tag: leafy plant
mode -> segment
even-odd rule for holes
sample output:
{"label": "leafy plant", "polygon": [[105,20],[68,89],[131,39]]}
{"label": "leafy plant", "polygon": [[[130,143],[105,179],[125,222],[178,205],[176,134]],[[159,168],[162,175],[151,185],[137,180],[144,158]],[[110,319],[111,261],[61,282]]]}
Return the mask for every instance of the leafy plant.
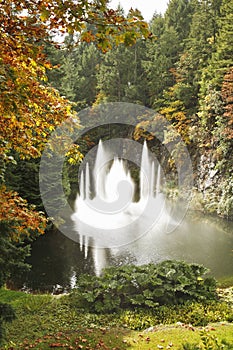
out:
{"label": "leafy plant", "polygon": [[15,313],[11,305],[4,303],[0,303],[0,345],[4,336],[4,330],[3,326],[4,322],[12,322],[15,317]]}
{"label": "leafy plant", "polygon": [[232,348],[232,344],[223,339],[219,340],[217,336],[209,333],[205,330],[204,330],[200,332],[201,341],[200,344],[194,344],[186,343],[182,345],[181,350],[231,350]]}
{"label": "leafy plant", "polygon": [[[177,350],[178,350],[186,338],[187,343],[199,345],[201,340],[199,331],[195,327],[195,332],[191,331],[187,323],[192,323],[192,315],[200,308],[202,304],[195,302],[178,305],[165,305],[154,308],[131,310],[124,310],[120,313],[104,314],[85,312],[74,307],[77,303],[75,295],[65,295],[58,298],[50,295],[31,295],[23,292],[0,289],[0,299],[2,303],[9,303],[14,307],[17,318],[11,323],[5,324],[5,341],[1,349],[19,349],[33,348],[46,350],[51,348],[51,344],[56,345],[60,348],[90,348],[95,349],[99,348],[118,349],[130,348],[135,349],[148,349],[148,344],[151,349],[156,349],[162,338],[166,341],[161,344],[165,347],[172,342]],[[213,315],[218,316],[217,320],[223,320],[233,311],[224,303],[213,301],[209,303],[203,304],[198,326],[202,325],[201,318],[206,322],[215,322]],[[216,324],[210,333],[217,336],[220,341],[225,338],[228,343],[232,342],[232,325]],[[140,332],[151,326],[156,326],[157,332]],[[174,325],[176,321],[181,321],[182,325]],[[141,330],[139,332],[133,330]]]}
{"label": "leafy plant", "polygon": [[128,328],[135,330],[142,330],[147,328],[153,326],[160,324],[173,324],[179,322],[186,324],[192,324],[192,326],[205,326],[210,323],[213,322],[227,321],[232,322],[233,313],[232,309],[229,305],[225,303],[221,303],[217,301],[213,301],[205,303],[191,302],[187,302],[183,305],[165,305],[154,308],[155,309],[145,310],[141,309],[137,310],[126,310],[121,314],[120,319],[121,323]]}
{"label": "leafy plant", "polygon": [[214,279],[210,277],[203,277],[208,270],[204,267],[196,264],[188,264],[184,262],[170,261],[165,261],[156,265],[151,264],[140,266],[131,265],[119,267],[112,267],[105,269],[100,277],[87,275],[82,275],[77,282],[77,288],[74,293],[77,305],[93,312],[113,312],[122,309],[133,309],[137,307],[150,309],[165,304],[182,304],[187,301],[204,301],[216,298],[216,283]]}

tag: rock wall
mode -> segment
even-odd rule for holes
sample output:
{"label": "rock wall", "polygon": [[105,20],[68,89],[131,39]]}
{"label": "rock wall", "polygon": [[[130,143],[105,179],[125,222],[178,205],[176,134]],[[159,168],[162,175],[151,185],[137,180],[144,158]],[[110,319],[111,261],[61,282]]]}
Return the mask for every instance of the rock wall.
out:
{"label": "rock wall", "polygon": [[229,165],[222,168],[219,167],[219,163],[214,159],[214,152],[209,151],[201,155],[197,171],[198,171],[197,182],[197,189],[200,195],[199,197],[201,201],[202,207],[205,212],[212,214],[216,214],[231,220],[233,220],[233,163],[231,168]]}

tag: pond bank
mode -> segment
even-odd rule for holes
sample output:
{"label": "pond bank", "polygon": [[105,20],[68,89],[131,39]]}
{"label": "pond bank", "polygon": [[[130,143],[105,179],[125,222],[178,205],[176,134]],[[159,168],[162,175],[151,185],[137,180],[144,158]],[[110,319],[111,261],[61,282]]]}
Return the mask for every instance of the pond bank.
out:
{"label": "pond bank", "polygon": [[[231,344],[233,344],[233,324],[223,320],[204,326],[194,326],[190,324],[180,322],[176,322],[172,324],[157,324],[152,327],[142,327],[141,330],[133,330],[130,326],[125,324],[127,313],[121,315],[115,314],[99,315],[87,313],[77,310],[67,295],[59,298],[49,295],[30,295],[26,293],[0,289],[0,300],[3,302],[9,302],[15,308],[17,317],[12,323],[6,325],[6,340],[4,346],[0,350],[26,350],[31,348],[47,350],[52,348],[65,349],[83,349],[87,350],[96,349],[116,349],[120,350],[129,349],[168,349],[181,350],[184,343],[196,344],[201,342],[201,337],[207,339],[218,339],[219,343],[224,339]],[[135,311],[134,316],[135,321],[137,321],[139,314]],[[145,311],[144,317],[148,320],[148,316]]]}

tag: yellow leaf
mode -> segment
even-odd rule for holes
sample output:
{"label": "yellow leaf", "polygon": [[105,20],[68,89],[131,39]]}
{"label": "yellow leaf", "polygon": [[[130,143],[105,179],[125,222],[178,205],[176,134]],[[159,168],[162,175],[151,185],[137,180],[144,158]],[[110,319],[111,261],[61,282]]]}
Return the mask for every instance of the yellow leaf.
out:
{"label": "yellow leaf", "polygon": [[47,9],[43,9],[40,15],[40,19],[44,22],[49,18],[50,14],[50,13]]}

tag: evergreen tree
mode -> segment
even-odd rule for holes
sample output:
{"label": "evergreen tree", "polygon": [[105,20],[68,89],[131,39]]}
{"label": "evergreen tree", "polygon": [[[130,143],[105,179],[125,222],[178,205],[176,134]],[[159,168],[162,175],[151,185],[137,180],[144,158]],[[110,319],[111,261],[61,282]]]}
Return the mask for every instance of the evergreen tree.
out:
{"label": "evergreen tree", "polygon": [[107,101],[113,102],[117,101],[122,102],[140,103],[146,105],[148,104],[147,99],[147,83],[143,68],[142,67],[142,61],[145,56],[145,43],[139,40],[136,44],[128,48],[122,45],[120,45],[112,51],[107,52],[104,56],[99,69],[98,76],[97,75],[99,93],[107,98]]}
{"label": "evergreen tree", "polygon": [[5,181],[8,188],[17,191],[21,197],[25,199],[30,203],[36,205],[38,210],[43,210],[43,206],[41,201],[39,185],[39,170],[40,158],[27,160],[20,160],[18,155],[13,156],[18,162],[8,164],[6,172],[6,179]]}
{"label": "evergreen tree", "polygon": [[81,54],[81,60],[80,65],[78,71],[78,75],[77,79],[78,79],[76,87],[76,95],[75,102],[82,101],[83,105],[85,102],[87,106],[91,106],[94,102],[96,98],[97,92],[97,73],[100,62],[100,58],[101,54],[100,53],[93,44],[85,45]]}
{"label": "evergreen tree", "polygon": [[218,20],[217,21],[219,30],[217,35],[215,39],[216,49],[213,53],[209,60],[208,66],[202,71],[201,92],[202,96],[204,96],[209,88],[220,90],[224,76],[227,72],[231,68],[233,64],[232,60],[233,54],[233,2],[229,1],[223,0],[220,8]]}
{"label": "evergreen tree", "polygon": [[176,32],[178,36],[180,42],[184,45],[184,40],[188,37],[190,29],[190,25],[192,21],[192,17],[195,9],[195,0],[170,0],[168,7],[165,14],[165,21],[166,25],[168,28],[173,27]]}
{"label": "evergreen tree", "polygon": [[184,50],[175,66],[174,75],[175,75],[176,83],[174,90],[176,92],[177,98],[183,102],[188,116],[192,119],[198,108],[198,98],[200,87],[200,82],[203,71],[208,65],[209,60],[216,49],[216,41],[218,30],[218,18],[220,11],[220,0],[203,1],[196,2],[192,2],[192,8],[195,9],[192,18],[189,36],[184,41]]}
{"label": "evergreen tree", "polygon": [[60,67],[54,72],[49,74],[49,81],[59,90],[61,94],[76,104],[76,109],[78,110],[92,105],[96,98],[97,92],[97,72],[100,61],[101,54],[94,44],[89,44],[83,43],[78,45],[71,49],[68,42],[67,45],[63,50],[50,50],[50,57],[53,62]]}
{"label": "evergreen tree", "polygon": [[199,104],[199,125],[201,132],[199,136],[199,142],[202,146],[201,151],[202,155],[209,160],[213,164],[215,171],[218,171],[217,183],[213,183],[204,193],[204,202],[207,206],[210,201],[214,211],[221,215],[231,218],[233,214],[232,190],[233,184],[231,180],[232,168],[232,156],[231,158],[233,144],[232,123],[232,109],[231,105],[232,87],[232,52],[232,40],[233,26],[232,22],[233,16],[232,11],[233,7],[233,3],[223,0],[220,9],[217,21],[218,31],[214,39],[215,50],[214,50],[202,72],[200,85]]}
{"label": "evergreen tree", "polygon": [[201,0],[196,3],[195,11],[192,18],[192,24],[191,22],[190,32],[185,49],[190,53],[193,63],[195,74],[194,80],[200,81],[201,71],[206,66],[209,59],[216,48],[215,44],[218,31],[218,16],[220,9],[220,0]]}
{"label": "evergreen tree", "polygon": [[213,100],[212,96],[217,96],[221,104],[221,96],[220,92],[225,74],[230,71],[233,64],[232,59],[233,50],[232,49],[233,41],[232,37],[233,29],[233,15],[232,13],[233,3],[224,0],[220,9],[220,15],[218,19],[219,29],[219,33],[216,38],[215,42],[216,49],[209,58],[208,64],[202,71],[202,75],[200,93],[200,110],[199,114],[203,128],[207,128],[209,131],[215,128],[216,117],[219,115],[213,109],[208,107]]}
{"label": "evergreen tree", "polygon": [[61,72],[61,76],[59,89],[60,93],[70,100],[71,101],[75,101],[76,93],[75,94],[78,78],[77,61],[75,60],[74,53],[71,51],[70,53],[68,49],[64,52],[63,60],[62,58]]}
{"label": "evergreen tree", "polygon": [[233,63],[232,59],[233,55],[233,1],[223,0],[220,10],[220,15],[218,20],[219,30],[219,34],[217,38],[217,45],[216,54],[212,55],[217,66],[215,78],[218,84],[218,76],[223,77],[226,72],[232,67]]}
{"label": "evergreen tree", "polygon": [[151,27],[156,38],[157,39],[147,43],[146,58],[143,63],[143,67],[148,81],[149,95],[149,105],[154,108],[158,110],[161,106],[163,102],[163,91],[167,88],[171,87],[175,82],[173,74],[171,73],[171,69],[174,65],[177,60],[180,49],[180,43],[176,32],[173,27],[165,28],[165,22],[161,15],[156,15],[153,19],[151,23]]}

